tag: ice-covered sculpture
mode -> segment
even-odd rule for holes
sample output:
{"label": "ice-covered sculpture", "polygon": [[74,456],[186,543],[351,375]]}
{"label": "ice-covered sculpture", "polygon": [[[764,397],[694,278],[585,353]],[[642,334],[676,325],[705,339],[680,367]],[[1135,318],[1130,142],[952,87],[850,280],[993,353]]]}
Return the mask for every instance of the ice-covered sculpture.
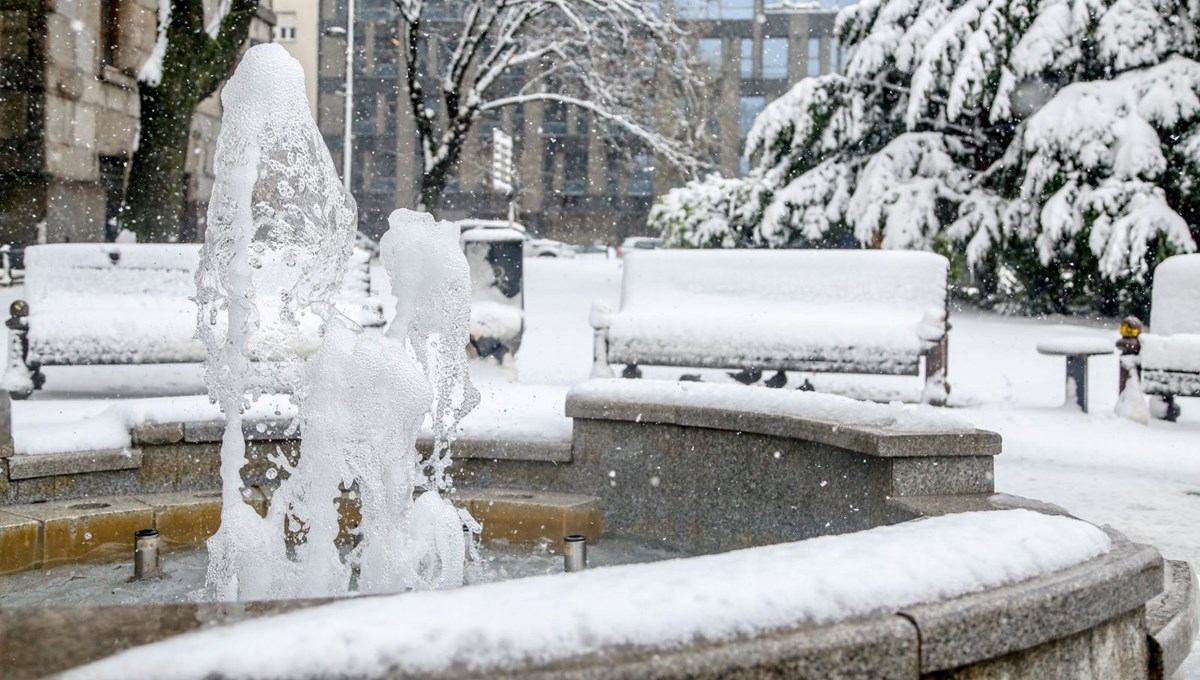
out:
{"label": "ice-covered sculpture", "polygon": [[222,445],[221,475],[224,501],[221,527],[210,541],[209,586],[220,599],[266,595],[272,568],[285,558],[282,542],[272,534],[273,528],[240,498],[244,488],[239,470],[246,464],[241,413],[248,401],[265,391],[285,391],[303,400],[302,357],[316,349],[321,323],[333,313],[332,301],[340,286],[356,229],[356,207],[353,199],[342,187],[323,139],[311,117],[305,95],[303,69],[281,46],[268,43],[250,48],[222,91],[223,121],[215,157],[216,174],[197,283],[198,335],[209,351],[205,374],[211,397],[219,403],[228,421]]}
{"label": "ice-covered sculpture", "polygon": [[[312,596],[461,586],[467,545],[463,530],[479,526],[442,496],[449,488],[449,447],[460,418],[478,403],[478,394],[468,379],[465,347],[469,339],[470,273],[454,225],[406,210],[395,211],[380,247],[397,299],[397,314],[386,334],[370,334],[332,306],[353,240],[355,204],[340,184],[325,146],[307,110],[300,65],[275,44],[250,48],[222,95],[226,115],[217,150],[217,178],[197,283],[198,332],[209,350],[206,378],[228,421],[222,444],[222,528],[210,540],[209,590],[219,599]],[[249,401],[264,391],[285,390],[297,399],[302,437],[298,459],[272,455],[280,480],[264,519],[242,500],[241,469],[247,464],[240,412]],[[339,544],[339,502],[349,500],[362,514],[351,545]],[[425,416],[431,416],[435,438],[433,454],[423,461],[415,446]]]}

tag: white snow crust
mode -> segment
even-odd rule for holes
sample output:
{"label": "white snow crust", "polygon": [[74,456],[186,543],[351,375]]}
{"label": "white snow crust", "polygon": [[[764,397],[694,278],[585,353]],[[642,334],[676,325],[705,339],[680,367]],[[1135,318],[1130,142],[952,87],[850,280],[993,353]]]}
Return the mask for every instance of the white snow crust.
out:
{"label": "white snow crust", "polygon": [[1156,335],[1200,334],[1200,254],[1174,256],[1166,259],[1155,268],[1149,331]]}
{"label": "white snow crust", "polygon": [[975,426],[945,409],[924,405],[895,403],[883,404],[856,400],[836,395],[796,390],[779,390],[764,388],[747,389],[742,385],[654,380],[596,379],[573,387],[569,395],[603,401],[647,403],[704,408],[712,408],[795,417],[828,423],[835,426],[864,427],[896,433],[974,433]]}
{"label": "white snow crust", "polygon": [[[1141,367],[1152,370],[1200,373],[1200,254],[1174,256],[1166,259],[1155,269],[1149,332],[1141,334]],[[1168,377],[1155,375],[1156,380]],[[1183,389],[1177,391],[1188,392],[1192,390]]]}
{"label": "white snow crust", "polygon": [[245,678],[412,675],[456,668],[470,672],[502,671],[523,664],[538,664],[611,650],[668,648],[700,642],[721,642],[805,624],[820,624],[895,611],[919,603],[942,600],[1022,581],[1083,562],[1111,551],[1111,540],[1102,530],[1081,521],[1022,510],[947,515],[861,532],[701,557],[545,576],[460,589],[355,600],[188,634],[132,650],[65,673],[64,678],[202,678],[215,676]]}
{"label": "white snow crust", "polygon": [[1109,354],[1115,352],[1115,341],[1082,334],[1071,334],[1058,336],[1038,342],[1036,346],[1040,353],[1056,355],[1079,354],[1093,355],[1098,354]]}
{"label": "white snow crust", "polygon": [[[195,336],[197,315],[194,278],[200,262],[200,244],[78,244],[35,245],[26,249],[26,299],[30,306],[30,356],[36,362],[80,364],[91,363],[183,363],[204,361],[205,347]],[[353,251],[336,302],[338,309],[363,327],[383,324],[380,300],[371,293],[368,270],[370,254],[364,250]],[[319,344],[317,324],[305,325],[299,345],[313,347]]]}
{"label": "white snow crust", "polygon": [[609,355],[612,362],[662,363],[691,366],[781,365],[812,361],[852,367],[875,367],[892,372],[916,372],[917,357],[945,333],[947,260],[931,253],[866,251],[665,250],[633,253],[626,257],[620,309],[609,316]]}

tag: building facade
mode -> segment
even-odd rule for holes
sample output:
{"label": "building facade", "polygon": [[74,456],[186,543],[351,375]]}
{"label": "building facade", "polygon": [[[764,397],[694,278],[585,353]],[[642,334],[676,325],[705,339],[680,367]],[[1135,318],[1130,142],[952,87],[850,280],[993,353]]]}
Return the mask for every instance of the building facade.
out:
{"label": "building facade", "polygon": [[[0,242],[20,246],[43,243],[111,240],[115,236],[130,163],[137,141],[140,108],[137,75],[157,40],[157,0],[0,0]],[[186,211],[177,238],[191,241],[201,236],[213,179],[213,153],[220,120],[220,100],[215,94],[200,105],[193,121],[187,167]],[[270,0],[265,0],[250,33],[253,41],[270,40]]]}
{"label": "building facade", "polygon": [[311,111],[316,115],[319,35],[319,8],[316,0],[274,0],[275,25],[272,30],[273,39],[287,50],[289,54],[300,62],[305,74],[305,88]]}
{"label": "building facade", "polygon": [[[491,132],[496,126],[514,138],[513,157],[521,189],[517,201],[520,220],[539,234],[577,244],[616,243],[628,236],[646,234],[646,217],[655,196],[680,183],[678,173],[622,137],[620,130],[593,119],[586,111],[555,103],[531,103],[510,107],[494,118],[478,122],[439,212],[444,219],[505,217],[508,199],[491,190]],[[833,31],[836,11],[815,5],[753,0],[676,0],[662,3],[684,30],[707,79],[705,113],[714,144],[707,162],[726,176],[747,172],[743,143],[756,114],[800,79],[838,70],[841,55]],[[399,25],[390,0],[356,0],[352,186],[360,208],[360,230],[375,235],[386,229],[386,216],[395,208],[415,205],[420,167],[407,95],[403,88]],[[346,0],[321,0],[317,106],[318,123],[340,168],[344,122]],[[456,22],[460,17],[427,13],[426,21]],[[430,70],[437,71],[435,46],[430,48]],[[655,116],[681,115],[664,106]]]}

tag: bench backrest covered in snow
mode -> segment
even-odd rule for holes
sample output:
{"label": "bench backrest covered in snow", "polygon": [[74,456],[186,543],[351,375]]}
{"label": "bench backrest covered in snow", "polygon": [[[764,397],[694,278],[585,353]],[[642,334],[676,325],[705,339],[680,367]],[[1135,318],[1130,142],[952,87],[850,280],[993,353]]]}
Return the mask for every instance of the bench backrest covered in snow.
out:
{"label": "bench backrest covered in snow", "polygon": [[660,250],[630,253],[625,259],[620,308],[612,313],[599,306],[593,310],[592,325],[597,329],[596,374],[603,375],[610,364],[645,365],[919,375],[921,358],[926,356],[927,400],[944,401],[948,261],[939,255],[921,252],[866,250]]}
{"label": "bench backrest covered in snow", "polygon": [[1200,254],[1171,256],[1157,266],[1154,273],[1151,314],[1149,332],[1141,334],[1141,360],[1143,388],[1146,393],[1164,396],[1200,396]]}
{"label": "bench backrest covered in snow", "polygon": [[[42,365],[173,363],[203,362],[205,349],[195,337],[196,305],[189,299],[196,294],[195,274],[199,265],[200,244],[55,244],[29,247],[25,250],[26,266],[25,297],[29,309],[27,362],[32,368]],[[384,323],[379,299],[370,295],[369,251],[355,249],[349,263],[348,272],[337,302],[340,310],[365,327]]]}

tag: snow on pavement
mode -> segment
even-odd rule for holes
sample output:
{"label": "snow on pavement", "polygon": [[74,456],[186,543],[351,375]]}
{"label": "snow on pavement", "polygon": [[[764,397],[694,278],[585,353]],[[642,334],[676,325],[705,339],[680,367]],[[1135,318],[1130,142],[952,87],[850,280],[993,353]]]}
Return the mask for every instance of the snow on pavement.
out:
{"label": "snow on pavement", "polygon": [[[1183,414],[1178,423],[1155,421],[1145,426],[1115,417],[1117,355],[1093,357],[1090,362],[1090,414],[1065,407],[1065,360],[1037,353],[1037,344],[1068,336],[1117,341],[1116,321],[1068,318],[1022,319],[970,311],[951,314],[949,377],[954,415],[1004,436],[1004,453],[996,459],[996,486],[999,491],[1056,503],[1085,520],[1113,526],[1135,540],[1155,545],[1169,558],[1186,559],[1196,568],[1200,562],[1200,460],[1200,399],[1180,399]],[[591,370],[593,334],[587,320],[592,302],[600,298],[616,308],[620,297],[621,261],[592,257],[570,259],[532,258],[526,261],[526,333],[515,371],[522,385],[546,385],[537,397],[506,399],[504,383],[513,373],[499,370],[477,376],[485,395],[493,394],[492,416],[476,415],[488,428],[531,405],[542,410],[543,425],[552,422],[552,397],[587,379]],[[27,403],[13,405],[19,433],[27,408],[37,407],[61,411],[65,420],[80,401],[50,405],[44,400],[82,394],[156,394],[152,382],[158,374],[173,382],[170,389],[197,394],[199,373],[187,374],[188,367],[84,367],[57,369],[47,386],[67,392],[48,392]],[[791,386],[808,378],[819,389],[886,400],[918,398],[921,387],[918,377],[791,375]],[[647,377],[677,379],[681,370],[648,368]],[[1194,652],[1183,677],[1200,677],[1200,657]],[[21,293],[18,287],[0,293],[5,302]]]}

